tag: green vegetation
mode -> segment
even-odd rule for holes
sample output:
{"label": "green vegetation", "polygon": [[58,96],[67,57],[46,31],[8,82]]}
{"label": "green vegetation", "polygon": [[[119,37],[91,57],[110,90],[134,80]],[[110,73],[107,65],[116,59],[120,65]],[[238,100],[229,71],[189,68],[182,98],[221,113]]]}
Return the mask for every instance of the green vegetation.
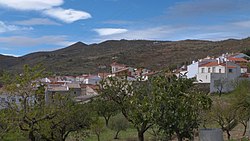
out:
{"label": "green vegetation", "polygon": [[[38,93],[42,91],[33,86],[41,85],[38,81],[43,74],[44,70],[37,66],[32,68],[25,66],[22,74],[10,78],[10,76],[6,75],[3,76],[4,88],[8,93],[10,97],[10,101],[6,101],[7,109],[1,110],[1,116],[0,125],[2,125],[0,129],[1,133],[0,135],[3,140],[8,140],[12,139],[15,140],[15,135],[20,135],[21,140],[23,135],[23,137],[32,141],[42,140],[49,141],[65,141],[69,134],[76,131],[81,130],[88,129],[92,121],[91,117],[92,117],[88,111],[88,106],[84,104],[77,104],[70,98],[66,95],[62,96],[58,95],[55,95],[53,101],[46,102],[44,98],[44,93]],[[19,99],[18,103],[12,100],[13,97]],[[13,133],[13,135],[9,133]]]}
{"label": "green vegetation", "polygon": [[181,78],[177,79],[175,75],[167,76],[163,74],[162,75],[156,76],[152,78],[147,81],[142,81],[139,79],[136,81],[130,82],[125,79],[113,78],[109,78],[102,82],[101,95],[106,97],[117,104],[120,111],[129,122],[137,129],[138,135],[138,140],[143,141],[145,132],[155,125],[164,133],[165,137],[171,138],[174,133],[177,135],[179,141],[183,140],[184,138],[193,139],[194,129],[198,129],[201,120],[200,115],[201,111],[205,110],[210,108],[211,101],[207,96],[200,93],[194,92],[197,90],[192,90],[192,80]]}
{"label": "green vegetation", "polygon": [[114,138],[114,139],[118,139],[118,134],[119,136],[120,131],[126,131],[129,125],[129,123],[126,118],[122,115],[118,115],[116,116],[111,119],[111,123],[109,127],[110,129],[116,131]]}
{"label": "green vegetation", "polygon": [[[239,126],[243,127],[242,132],[243,136],[246,134],[247,122],[250,118],[250,81],[238,81],[236,88],[233,92],[226,94],[223,93],[210,96],[201,92],[194,87],[193,81],[185,78],[179,78],[167,72],[163,72],[151,77],[146,81],[139,79],[131,82],[123,78],[108,78],[102,81],[100,87],[100,96],[87,103],[75,103],[69,95],[54,94],[52,101],[45,101],[43,92],[45,87],[37,80],[44,75],[44,70],[39,67],[31,67],[25,66],[23,72],[18,75],[13,75],[3,74],[1,81],[4,83],[4,90],[9,93],[10,99],[7,103],[8,108],[0,111],[0,140],[9,141],[15,140],[46,141],[74,141],[85,140],[89,141],[96,140],[100,141],[119,140],[123,141],[128,140],[137,140],[141,141],[148,140],[165,140],[178,139],[178,141],[189,140],[194,139],[196,130],[203,127],[220,127],[227,135],[229,141],[232,136],[231,131]],[[20,97],[19,103],[12,101],[10,96]]]}

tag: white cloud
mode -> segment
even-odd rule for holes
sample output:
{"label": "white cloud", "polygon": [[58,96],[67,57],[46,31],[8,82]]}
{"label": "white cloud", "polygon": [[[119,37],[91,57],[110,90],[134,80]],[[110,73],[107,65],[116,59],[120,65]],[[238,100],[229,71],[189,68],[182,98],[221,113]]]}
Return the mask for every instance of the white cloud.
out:
{"label": "white cloud", "polygon": [[98,33],[100,36],[104,36],[118,34],[124,33],[128,31],[127,29],[119,28],[100,28],[98,29],[94,29],[94,31]]}
{"label": "white cloud", "polygon": [[129,29],[127,32],[115,35],[111,34],[106,36],[101,36],[91,41],[94,42],[99,42],[107,40],[118,40],[122,39],[133,40],[139,39],[152,40],[177,40],[194,39],[211,40],[215,41],[220,40],[231,38],[237,38],[235,39],[245,38],[249,36],[250,32],[250,28],[246,28],[248,22],[246,21],[238,25],[237,26],[231,23],[229,23],[218,25],[202,25],[204,26],[196,25],[181,25],[177,26],[169,25],[165,25],[153,27],[152,26],[148,27],[133,29]]}
{"label": "white cloud", "polygon": [[91,18],[91,15],[89,13],[82,11],[80,11],[72,9],[55,8],[51,8],[53,9],[48,9],[42,12],[45,14],[49,16],[57,19],[67,23],[71,23],[76,21],[78,20]]}
{"label": "white cloud", "polygon": [[9,54],[4,53],[0,53],[1,55],[8,56],[16,57],[20,57],[22,55]]}
{"label": "white cloud", "polygon": [[100,32],[99,35],[105,35],[107,36],[102,36],[98,39],[94,41],[97,41],[112,40],[129,39],[127,40],[142,39],[146,39],[151,40],[160,39],[165,40],[170,39],[167,37],[171,37],[175,34],[174,33],[178,32],[178,31],[183,29],[184,27],[163,26],[162,26],[157,26],[159,27],[149,27],[138,29],[133,29],[127,30],[126,28],[126,32],[122,32],[119,34],[107,34],[111,32],[105,31],[98,31]]}
{"label": "white cloud", "polygon": [[62,5],[64,1],[62,0],[0,0],[0,5],[2,6],[11,8],[19,10],[40,10],[49,9],[53,7]]}
{"label": "white cloud", "polygon": [[[88,13],[84,11],[82,11],[71,9],[64,9],[60,7],[64,2],[64,0],[0,0],[0,6],[5,7],[12,8],[18,10],[35,10],[40,12],[46,15],[57,19],[62,21],[66,23],[71,23],[79,20],[91,18],[91,15]],[[38,19],[34,19],[37,21],[27,21],[23,24],[27,24],[31,25],[33,23],[37,24]],[[46,23],[55,24],[48,20],[47,21],[43,21],[41,22]]]}
{"label": "white cloud", "polygon": [[233,25],[245,28],[250,28],[250,20],[246,21],[241,21],[232,23]]}
{"label": "white cloud", "polygon": [[185,1],[177,2],[172,6],[167,9],[167,13],[171,15],[176,18],[184,18],[182,17],[192,18],[195,16],[214,15],[218,15],[222,14],[223,15],[228,14],[232,14],[236,12],[240,12],[247,11],[249,12],[249,8],[250,4],[249,0],[241,0],[237,1],[233,0],[187,0]]}
{"label": "white cloud", "polygon": [[4,22],[0,21],[0,33],[8,32],[15,31],[27,30],[31,30],[34,28],[30,27],[21,27],[14,25],[6,25]]}
{"label": "white cloud", "polygon": [[45,18],[33,18],[31,19],[19,21],[14,22],[15,24],[28,26],[33,25],[60,25],[60,24],[53,21],[49,19]]}
{"label": "white cloud", "polygon": [[27,47],[43,45],[52,45],[63,46],[65,47],[75,42],[72,42],[67,40],[67,36],[59,35],[54,35],[56,36],[49,35],[51,36],[44,36],[35,38],[31,37],[17,36],[4,37],[0,37],[0,43],[7,45],[5,46],[14,47],[12,46],[19,47]]}

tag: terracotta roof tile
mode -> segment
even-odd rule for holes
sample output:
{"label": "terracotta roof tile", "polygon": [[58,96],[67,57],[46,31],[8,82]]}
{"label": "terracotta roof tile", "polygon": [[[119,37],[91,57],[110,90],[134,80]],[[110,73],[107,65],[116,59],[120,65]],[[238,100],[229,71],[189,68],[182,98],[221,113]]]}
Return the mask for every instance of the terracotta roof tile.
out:
{"label": "terracotta roof tile", "polygon": [[247,60],[243,58],[237,58],[231,57],[229,58],[228,59],[228,60],[233,61],[246,62],[247,62]]}

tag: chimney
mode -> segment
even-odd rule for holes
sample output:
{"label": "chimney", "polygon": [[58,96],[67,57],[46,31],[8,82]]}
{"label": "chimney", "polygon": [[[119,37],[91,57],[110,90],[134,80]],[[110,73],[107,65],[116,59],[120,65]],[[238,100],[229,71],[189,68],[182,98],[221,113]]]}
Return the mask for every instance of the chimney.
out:
{"label": "chimney", "polygon": [[221,63],[220,58],[216,58],[216,59],[219,65]]}

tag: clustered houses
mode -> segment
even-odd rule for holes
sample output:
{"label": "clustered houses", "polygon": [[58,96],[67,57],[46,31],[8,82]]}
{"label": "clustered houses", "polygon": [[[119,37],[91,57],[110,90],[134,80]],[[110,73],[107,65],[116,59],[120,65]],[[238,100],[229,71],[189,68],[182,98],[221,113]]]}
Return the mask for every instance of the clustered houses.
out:
{"label": "clustered houses", "polygon": [[233,90],[236,82],[243,79],[250,79],[250,75],[249,73],[250,71],[247,66],[250,62],[250,57],[245,54],[241,53],[237,53],[235,54],[223,54],[223,55],[216,58],[211,57],[207,57],[203,59],[199,59],[198,61],[193,61],[192,64],[191,64],[186,67],[182,67],[180,73],[182,74],[186,74],[187,79],[188,78],[195,78],[197,83],[209,84],[210,89],[210,93],[219,92],[228,92]]}
{"label": "clustered houses", "polygon": [[114,76],[118,77],[122,76],[126,76],[127,79],[131,81],[135,80],[139,78],[144,79],[142,80],[147,80],[149,75],[152,73],[154,73],[149,70],[144,68],[135,68],[127,66],[123,64],[119,64],[115,62],[114,61],[111,65],[111,73],[110,77],[114,77]]}
{"label": "clustered houses", "polygon": [[[57,94],[61,95],[65,95],[67,94],[73,97],[75,101],[80,102],[85,102],[96,96],[98,96],[99,82],[103,79],[107,78],[108,77],[123,77],[131,81],[133,81],[139,78],[142,78],[143,80],[147,80],[150,75],[154,74],[154,72],[150,72],[148,69],[140,68],[139,69],[130,67],[125,65],[114,62],[114,63],[111,64],[111,73],[103,72],[96,75],[86,74],[84,74],[80,76],[62,76],[48,77],[37,80],[37,82],[42,83],[45,87],[45,93],[44,97],[46,102],[48,103],[53,102],[54,97],[58,95]],[[9,94],[5,94],[1,92],[0,97],[0,109],[6,108],[6,104],[9,102],[14,102],[18,104],[19,103],[21,98],[17,96],[11,98]],[[41,85],[37,85],[38,88]]]}
{"label": "clustered houses", "polygon": [[101,77],[97,75],[84,75],[80,76],[57,76],[53,78],[44,78],[41,80],[47,80],[41,82],[46,84],[45,93],[45,101],[47,102],[51,102],[56,94],[69,94],[72,98],[73,96],[76,101],[86,101],[98,95],[97,91],[98,91],[99,86],[98,85],[101,80]]}
{"label": "clustered houses", "polygon": [[114,61],[111,65],[111,73],[98,73],[98,75],[86,75],[86,74],[79,76],[58,76],[51,78],[44,78],[41,80],[45,85],[46,83],[45,96],[45,100],[48,102],[53,101],[53,97],[57,94],[68,94],[73,97],[77,101],[85,101],[90,99],[98,95],[99,83],[102,79],[104,79],[108,77],[121,77],[126,76],[126,80],[127,79],[131,81],[138,79],[139,77],[145,80],[146,80],[151,73],[148,69],[136,68],[129,67],[123,64],[119,64],[115,62]]}

